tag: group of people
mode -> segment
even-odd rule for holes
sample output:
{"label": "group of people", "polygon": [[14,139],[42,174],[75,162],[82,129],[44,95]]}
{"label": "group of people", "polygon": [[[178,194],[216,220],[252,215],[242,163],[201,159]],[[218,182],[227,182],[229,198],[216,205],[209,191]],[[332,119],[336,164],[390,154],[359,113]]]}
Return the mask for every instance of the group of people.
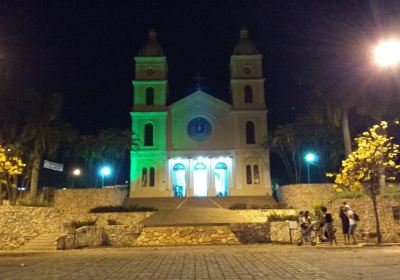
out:
{"label": "group of people", "polygon": [[[317,221],[312,221],[309,211],[299,211],[299,219],[298,221],[300,226],[301,236],[298,242],[298,245],[302,245],[304,241],[310,241],[312,245],[316,244],[315,240],[317,237],[321,241],[330,243],[331,246],[334,241],[337,245],[335,231],[333,224],[333,219],[332,215],[325,206],[321,206],[321,210],[322,214],[321,219]],[[345,201],[340,208],[339,218],[340,217],[342,224],[342,230],[344,235],[344,239],[345,245],[351,244],[350,241],[350,236],[352,239],[352,244],[357,244],[357,242],[354,234],[357,224],[357,220],[356,215],[351,209],[349,205]]]}

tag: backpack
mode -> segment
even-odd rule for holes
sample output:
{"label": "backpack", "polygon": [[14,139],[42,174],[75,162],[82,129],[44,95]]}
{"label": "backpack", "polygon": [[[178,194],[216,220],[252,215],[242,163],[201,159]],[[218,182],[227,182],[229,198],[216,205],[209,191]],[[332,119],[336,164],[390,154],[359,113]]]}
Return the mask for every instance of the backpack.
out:
{"label": "backpack", "polygon": [[353,214],[353,218],[356,222],[360,221],[360,218],[358,214],[354,212]]}

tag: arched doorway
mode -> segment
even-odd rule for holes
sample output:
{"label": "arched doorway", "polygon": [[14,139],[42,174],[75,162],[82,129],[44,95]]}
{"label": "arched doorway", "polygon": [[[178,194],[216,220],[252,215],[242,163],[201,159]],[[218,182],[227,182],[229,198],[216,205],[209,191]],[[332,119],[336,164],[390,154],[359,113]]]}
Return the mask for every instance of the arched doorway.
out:
{"label": "arched doorway", "polygon": [[186,184],[186,172],[185,167],[182,163],[178,163],[174,165],[173,170],[173,186],[174,196],[177,197],[183,197],[185,196]]}
{"label": "arched doorway", "polygon": [[228,187],[229,189],[228,180],[228,169],[226,164],[222,162],[220,162],[216,164],[215,169],[215,179],[215,192],[217,196],[227,196],[228,194]]}
{"label": "arched doorway", "polygon": [[194,166],[193,179],[194,185],[193,189],[194,193],[194,196],[207,196],[207,184],[208,180],[207,175],[207,168],[205,164],[200,162]]}

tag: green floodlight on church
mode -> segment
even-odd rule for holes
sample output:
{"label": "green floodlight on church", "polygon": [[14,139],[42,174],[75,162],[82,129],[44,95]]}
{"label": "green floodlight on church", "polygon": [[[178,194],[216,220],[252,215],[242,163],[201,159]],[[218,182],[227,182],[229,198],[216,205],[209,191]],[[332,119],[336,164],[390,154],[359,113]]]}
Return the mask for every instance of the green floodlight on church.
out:
{"label": "green floodlight on church", "polygon": [[308,185],[310,182],[310,164],[312,164],[317,161],[318,161],[318,156],[314,153],[310,152],[306,154],[304,158],[307,164],[307,179]]}

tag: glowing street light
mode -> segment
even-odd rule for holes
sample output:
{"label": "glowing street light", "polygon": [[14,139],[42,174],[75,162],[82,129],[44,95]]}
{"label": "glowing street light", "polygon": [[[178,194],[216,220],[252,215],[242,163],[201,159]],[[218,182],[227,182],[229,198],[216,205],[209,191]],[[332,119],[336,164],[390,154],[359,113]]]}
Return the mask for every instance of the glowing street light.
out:
{"label": "glowing street light", "polygon": [[381,42],[375,47],[374,52],[374,58],[376,63],[382,67],[392,67],[400,64],[400,40],[395,39],[392,39],[384,41]]}
{"label": "glowing street light", "polygon": [[74,181],[75,177],[77,177],[81,175],[81,170],[79,168],[75,168],[72,172],[73,177],[72,180],[72,186],[71,186],[73,189],[74,185]]}
{"label": "glowing street light", "polygon": [[316,154],[312,153],[307,153],[304,158],[307,164],[307,175],[308,185],[310,182],[310,164],[312,164],[318,160],[318,158]]}
{"label": "glowing street light", "polygon": [[104,176],[109,176],[111,173],[111,169],[109,167],[105,166],[106,167],[101,168],[100,172],[102,176],[102,189],[104,186]]}

